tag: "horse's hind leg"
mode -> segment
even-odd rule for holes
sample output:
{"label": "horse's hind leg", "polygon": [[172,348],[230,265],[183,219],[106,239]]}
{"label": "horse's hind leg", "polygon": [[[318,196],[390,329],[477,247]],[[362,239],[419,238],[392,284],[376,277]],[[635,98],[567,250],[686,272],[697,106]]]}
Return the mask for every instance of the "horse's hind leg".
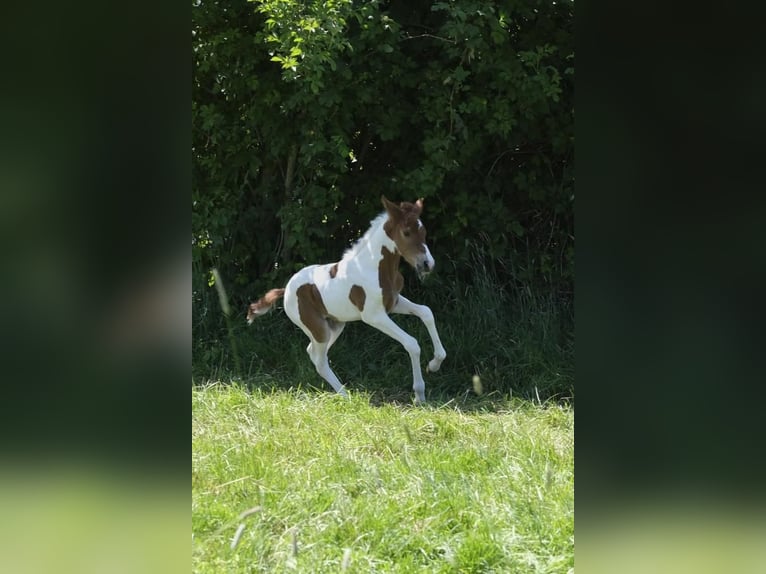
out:
{"label": "horse's hind leg", "polygon": [[334,338],[329,339],[327,342],[319,342],[312,337],[312,342],[307,346],[307,351],[315,367],[318,374],[324,379],[342,396],[347,397],[347,393],[342,384],[330,367],[327,355],[328,349],[340,333],[337,333]]}
{"label": "horse's hind leg", "polygon": [[292,321],[308,336],[311,342],[306,349],[319,375],[324,379],[342,396],[348,396],[341,382],[330,368],[327,356],[328,349],[339,335],[342,330],[342,324],[328,319],[319,292],[314,285],[307,284],[298,288],[293,296],[288,284],[285,299],[285,311]]}
{"label": "horse's hind leg", "polygon": [[329,350],[336,341],[343,331],[346,324],[342,322],[330,322],[330,326],[331,330],[330,333],[330,338],[328,342],[327,349],[329,353]]}

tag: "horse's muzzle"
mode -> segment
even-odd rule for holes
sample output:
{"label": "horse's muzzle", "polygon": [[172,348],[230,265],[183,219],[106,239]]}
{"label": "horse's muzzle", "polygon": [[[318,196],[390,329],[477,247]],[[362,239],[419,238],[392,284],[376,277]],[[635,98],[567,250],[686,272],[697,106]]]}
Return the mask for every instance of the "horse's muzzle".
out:
{"label": "horse's muzzle", "polygon": [[427,246],[424,245],[423,252],[416,258],[414,267],[420,280],[432,272],[435,266],[435,261]]}
{"label": "horse's muzzle", "polygon": [[433,259],[427,259],[417,265],[416,269],[419,279],[423,279],[433,271],[434,263]]}

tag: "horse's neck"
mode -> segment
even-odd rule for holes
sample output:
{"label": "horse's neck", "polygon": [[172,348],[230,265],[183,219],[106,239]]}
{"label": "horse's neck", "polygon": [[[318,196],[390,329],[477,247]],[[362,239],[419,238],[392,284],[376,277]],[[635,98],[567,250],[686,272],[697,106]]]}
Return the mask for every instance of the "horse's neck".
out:
{"label": "horse's neck", "polygon": [[392,252],[396,252],[396,246],[394,242],[386,233],[383,227],[385,220],[379,218],[371,228],[354,248],[347,253],[344,259],[354,258],[360,261],[368,262],[372,265],[376,265],[380,260],[383,247]]}
{"label": "horse's neck", "polygon": [[368,242],[367,249],[377,263],[379,259],[384,246],[389,252],[396,252],[396,245],[392,239],[388,236],[383,227],[382,223],[378,228],[373,231]]}

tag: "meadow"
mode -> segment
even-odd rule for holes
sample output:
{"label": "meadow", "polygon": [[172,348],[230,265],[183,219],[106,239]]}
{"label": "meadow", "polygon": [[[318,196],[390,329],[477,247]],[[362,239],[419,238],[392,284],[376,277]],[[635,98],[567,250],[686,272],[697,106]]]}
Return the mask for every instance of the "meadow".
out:
{"label": "meadow", "polygon": [[526,400],[493,394],[477,396],[472,393],[444,400],[436,395],[422,408],[352,387],[349,401],[325,389],[260,387],[230,381],[193,386],[192,547],[194,573],[283,572],[497,572],[572,573],[574,565],[573,408],[564,402]]}

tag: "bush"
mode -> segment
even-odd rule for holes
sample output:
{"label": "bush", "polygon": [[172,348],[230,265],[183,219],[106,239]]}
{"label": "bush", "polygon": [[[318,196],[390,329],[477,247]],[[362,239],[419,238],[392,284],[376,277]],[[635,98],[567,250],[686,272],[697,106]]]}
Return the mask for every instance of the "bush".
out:
{"label": "bush", "polygon": [[[533,315],[543,329],[549,315],[566,316],[570,311],[574,276],[573,189],[573,3],[464,1],[457,2],[349,1],[237,0],[225,3],[200,2],[193,7],[193,190],[194,334],[198,364],[216,365],[232,342],[213,294],[211,269],[217,268],[226,285],[234,310],[243,311],[248,301],[284,281],[304,264],[337,260],[348,244],[364,232],[381,207],[380,196],[410,201],[423,196],[430,247],[440,265],[434,312],[443,320],[445,299],[466,308],[451,311],[467,321],[482,312],[459,292],[500,292],[498,312],[551,308]],[[478,253],[487,276],[477,275],[474,260]],[[506,329],[487,338],[511,336]]]}

